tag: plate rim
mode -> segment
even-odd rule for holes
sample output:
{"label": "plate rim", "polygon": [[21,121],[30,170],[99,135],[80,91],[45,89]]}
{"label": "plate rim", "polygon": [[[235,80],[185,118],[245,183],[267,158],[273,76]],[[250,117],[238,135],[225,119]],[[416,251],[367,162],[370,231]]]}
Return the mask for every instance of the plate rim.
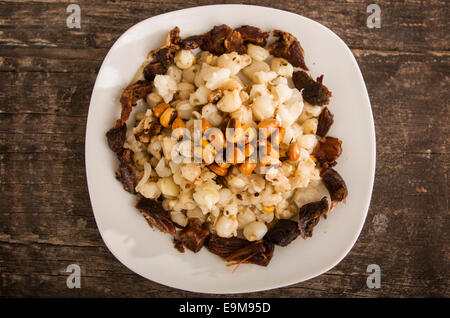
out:
{"label": "plate rim", "polygon": [[[319,276],[338,265],[348,254],[354,246],[360,235],[366,220],[370,205],[372,196],[376,169],[376,135],[372,107],[363,75],[355,57],[348,45],[335,33],[330,29],[319,22],[299,14],[288,11],[266,6],[242,4],[215,4],[209,5],[197,6],[175,10],[149,17],[136,23],[127,29],[120,35],[109,49],[101,64],[92,90],[86,122],[85,141],[85,161],[86,181],[93,215],[100,235],[105,245],[114,257],[123,265],[131,271],[148,280],[164,286],[194,293],[211,294],[240,294],[265,291],[289,286],[303,282]],[[142,24],[149,20],[161,18],[177,13],[187,13],[202,8],[219,8],[222,7],[234,7],[239,8],[246,7],[283,13],[307,20],[321,28],[332,36],[341,43],[350,54],[352,62],[358,72],[357,74],[364,89],[364,98],[367,103],[370,116],[368,123],[369,127],[368,131],[372,144],[371,150],[372,154],[370,163],[371,169],[369,179],[369,186],[364,203],[364,216],[359,224],[357,233],[354,236],[351,243],[344,250],[330,265],[324,266],[314,274],[306,275],[304,278],[287,283],[283,282],[273,284],[269,287],[255,288],[245,288],[238,290],[234,290],[220,291],[216,289],[206,290],[200,290],[193,288],[189,289],[176,286],[160,281],[155,277],[149,278],[138,270],[132,268],[126,264],[125,260],[118,256],[107,240],[105,240],[104,233],[100,230],[98,218],[94,210],[92,192],[90,188],[88,162],[88,145],[89,119],[93,111],[91,106],[98,83],[98,78],[106,61],[116,45],[125,35]]]}

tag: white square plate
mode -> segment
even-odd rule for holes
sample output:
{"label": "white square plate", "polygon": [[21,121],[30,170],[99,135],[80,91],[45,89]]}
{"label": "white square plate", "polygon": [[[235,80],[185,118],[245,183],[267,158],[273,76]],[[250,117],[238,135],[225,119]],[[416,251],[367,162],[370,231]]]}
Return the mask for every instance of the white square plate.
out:
{"label": "white square plate", "polygon": [[[185,9],[149,18],[133,26],[120,37],[109,51],[100,69],[91,97],[86,134],[86,168],[89,191],[95,218],[103,240],[113,255],[131,270],[148,279],[164,285],[190,291],[208,293],[242,293],[271,289],[301,282],[324,273],[340,262],[356,242],[365,220],[370,201],[375,171],[375,134],[370,102],[362,75],[355,59],[350,50],[338,36],[317,22],[295,14],[270,8],[244,5],[216,5]],[[203,33],[220,24],[226,24],[232,27],[248,24],[269,31],[278,29],[289,32],[298,38],[305,51],[305,60],[314,78],[324,73],[324,84],[334,93],[329,107],[334,116],[335,122],[328,135],[343,139],[343,153],[336,168],[346,181],[349,193],[346,204],[341,203],[315,227],[313,237],[305,240],[299,238],[286,247],[276,246],[273,257],[268,267],[243,264],[234,274],[224,261],[204,248],[197,255],[191,252],[179,253],[174,247],[170,236],[151,229],[135,207],[136,197],[126,192],[115,178],[118,161],[107,145],[105,134],[120,116],[119,97],[124,87],[128,85],[149,51],[158,47],[164,42],[167,32],[176,26],[180,27],[182,37]]]}

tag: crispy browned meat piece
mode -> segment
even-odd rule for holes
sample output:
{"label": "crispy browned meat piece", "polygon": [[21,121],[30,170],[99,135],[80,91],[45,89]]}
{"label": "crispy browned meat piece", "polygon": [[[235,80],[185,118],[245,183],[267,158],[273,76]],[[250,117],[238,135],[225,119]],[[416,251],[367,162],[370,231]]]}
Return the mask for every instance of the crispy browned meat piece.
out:
{"label": "crispy browned meat piece", "polygon": [[137,203],[136,207],[141,213],[145,218],[150,226],[156,228],[162,232],[167,233],[173,236],[177,235],[176,234],[176,228],[171,220],[168,212],[164,210],[160,202],[153,200],[145,198],[141,198]]}
{"label": "crispy browned meat piece", "polygon": [[129,85],[125,88],[120,99],[120,102],[122,107],[121,118],[116,122],[115,127],[123,126],[128,118],[132,110],[132,107],[136,105],[136,102],[140,99],[145,98],[152,90],[152,82],[148,81],[137,81],[137,82]]}
{"label": "crispy browned meat piece", "polygon": [[273,55],[277,57],[281,57],[285,59],[295,67],[299,67],[305,70],[308,70],[304,60],[304,51],[299,42],[292,34],[279,30],[274,30],[273,33],[278,39],[274,42],[269,45],[269,52]]}
{"label": "crispy browned meat piece", "polygon": [[293,73],[293,80],[295,87],[299,90],[303,89],[302,93],[304,100],[313,105],[325,105],[329,103],[332,94],[325,85],[323,85],[321,81],[322,77],[319,77],[320,81],[314,81],[306,72],[302,71],[297,71]]}
{"label": "crispy browned meat piece", "polygon": [[322,181],[328,190],[330,195],[332,201],[331,208],[332,210],[337,203],[337,202],[341,201],[345,201],[348,195],[348,191],[345,182],[338,172],[331,168],[329,168],[322,171],[321,174]]}
{"label": "crispy browned meat piece", "polygon": [[224,43],[227,38],[232,34],[233,30],[228,26],[224,24],[215,27],[211,30],[203,35],[201,43],[201,48],[202,50],[211,52],[213,54],[220,55],[226,53],[226,48]]}
{"label": "crispy browned meat piece", "polygon": [[181,49],[188,50],[196,49],[197,48],[201,45],[203,38],[201,35],[196,35],[185,38],[181,41],[180,45]]}
{"label": "crispy browned meat piece", "polygon": [[133,156],[133,151],[124,148],[121,152],[117,153],[118,158],[120,162],[119,168],[116,174],[117,179],[120,180],[125,190],[130,193],[135,194],[135,188],[138,182],[135,170]]}
{"label": "crispy browned meat piece", "polygon": [[239,27],[234,30],[240,33],[244,43],[250,43],[255,44],[261,46],[265,46],[268,38],[270,34],[269,32],[264,32],[260,29],[259,28],[247,25],[246,25]]}
{"label": "crispy browned meat piece", "polygon": [[161,75],[166,73],[167,71],[167,65],[166,67],[163,63],[156,61],[150,62],[152,63],[147,64],[143,71],[143,74],[146,80],[151,81],[153,81],[156,75]]}
{"label": "crispy browned meat piece", "polygon": [[203,247],[205,240],[209,235],[209,231],[206,229],[204,229],[200,220],[196,218],[192,218],[194,219],[190,219],[188,226],[180,232],[179,239],[184,246],[195,253],[199,251]]}
{"label": "crispy browned meat piece", "polygon": [[232,31],[232,33],[226,38],[224,42],[224,46],[226,50],[227,53],[234,52],[236,52],[240,54],[245,54],[247,50],[241,35],[240,33],[236,31]]}
{"label": "crispy browned meat piece", "polygon": [[180,31],[178,27],[173,28],[168,34],[164,45],[157,49],[150,52],[151,56],[158,62],[162,63],[162,65],[166,67],[173,62],[176,53],[180,48],[180,44],[181,40],[180,35]]}
{"label": "crispy browned meat piece", "polygon": [[282,219],[275,224],[275,226],[270,229],[265,236],[264,239],[274,244],[282,246],[286,246],[289,244],[299,236],[300,232],[298,227],[298,223],[292,220]]}
{"label": "crispy browned meat piece", "polygon": [[312,153],[312,154],[324,168],[330,167],[336,164],[336,161],[342,152],[342,146],[341,148],[342,141],[337,138],[331,137],[322,137],[316,145]]}
{"label": "crispy browned meat piece", "polygon": [[318,119],[318,125],[316,134],[319,136],[324,137],[328,132],[334,121],[333,117],[335,116],[329,111],[329,110],[326,106],[322,111]]}
{"label": "crispy browned meat piece", "polygon": [[270,261],[273,254],[274,247],[272,243],[265,241],[250,242],[244,239],[234,237],[232,238],[222,238],[214,234],[211,234],[206,245],[209,251],[223,258],[227,261],[239,263],[250,263],[263,266],[267,266]]}
{"label": "crispy browned meat piece", "polygon": [[304,239],[312,236],[313,229],[318,223],[320,219],[320,216],[325,215],[328,211],[328,201],[326,197],[323,197],[320,201],[309,203],[301,207],[299,211],[299,220],[298,224],[300,232],[300,234]]}
{"label": "crispy browned meat piece", "polygon": [[106,134],[107,139],[110,149],[114,151],[115,153],[119,153],[122,149],[126,139],[126,134],[127,128],[126,124],[123,125],[116,128],[114,127],[109,130]]}

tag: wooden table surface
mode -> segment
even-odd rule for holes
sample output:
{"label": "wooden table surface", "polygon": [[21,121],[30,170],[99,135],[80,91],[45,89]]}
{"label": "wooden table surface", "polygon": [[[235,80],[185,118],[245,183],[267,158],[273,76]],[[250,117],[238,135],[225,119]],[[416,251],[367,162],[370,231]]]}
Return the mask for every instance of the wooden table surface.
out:
{"label": "wooden table surface", "polygon": [[[183,8],[215,3],[201,0],[107,1],[77,1],[81,8],[81,29],[69,29],[66,25],[68,0],[23,1],[0,1],[0,296],[63,297],[173,297],[210,296],[181,291],[154,283],[135,274],[120,263],[108,250],[102,240],[94,220],[87,189],[84,162],[84,138],[90,95],[102,60],[116,39],[131,26],[145,18]],[[288,10],[316,20],[335,32],[349,45],[361,68],[371,100],[377,136],[377,159],[375,183],[369,213],[361,235],[352,250],[339,265],[319,277],[288,287],[235,297],[393,297],[450,296],[449,277],[450,264],[448,194],[448,112],[450,59],[448,19],[450,4],[446,1],[375,1],[381,7],[381,28],[370,29],[366,26],[368,1],[359,0],[330,2],[297,0],[279,1],[262,0],[246,2]],[[81,265],[81,289],[69,289],[66,285],[66,267],[73,263]],[[381,269],[381,289],[369,289],[366,284],[368,264],[378,264]]]}

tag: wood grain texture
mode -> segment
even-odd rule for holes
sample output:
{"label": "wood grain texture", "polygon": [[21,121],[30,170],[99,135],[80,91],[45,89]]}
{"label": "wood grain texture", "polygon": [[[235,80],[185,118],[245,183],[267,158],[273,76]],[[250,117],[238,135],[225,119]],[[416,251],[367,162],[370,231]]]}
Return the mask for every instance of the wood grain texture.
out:
{"label": "wood grain texture", "polygon": [[[148,17],[178,9],[215,3],[211,1],[178,0],[158,1],[77,1],[82,10],[82,30],[68,29],[65,24],[68,1],[48,0],[44,1],[0,1],[0,296],[64,297],[207,297],[211,295],[189,293],[156,284],[133,273],[114,258],[103,243],[93,217],[86,184],[84,161],[84,138],[89,101],[96,74],[107,51],[118,37],[132,25]],[[448,24],[449,4],[445,1],[377,1],[382,11],[382,28],[368,30],[366,7],[370,2],[358,0],[329,2],[288,0],[275,2],[264,0],[244,2],[284,9],[312,18],[333,30],[349,45],[357,59],[365,79],[372,105],[377,137],[377,169],[371,207],[361,235],[348,256],[337,267],[316,278],[293,286],[257,293],[236,295],[232,297],[411,297],[450,296],[448,273],[450,269],[450,222],[448,206],[448,114],[450,57]],[[82,289],[66,288],[66,266],[73,263],[80,264],[82,271]],[[367,264],[380,264],[382,272],[381,289],[366,288]],[[243,1],[224,1],[228,3],[239,3]]]}

